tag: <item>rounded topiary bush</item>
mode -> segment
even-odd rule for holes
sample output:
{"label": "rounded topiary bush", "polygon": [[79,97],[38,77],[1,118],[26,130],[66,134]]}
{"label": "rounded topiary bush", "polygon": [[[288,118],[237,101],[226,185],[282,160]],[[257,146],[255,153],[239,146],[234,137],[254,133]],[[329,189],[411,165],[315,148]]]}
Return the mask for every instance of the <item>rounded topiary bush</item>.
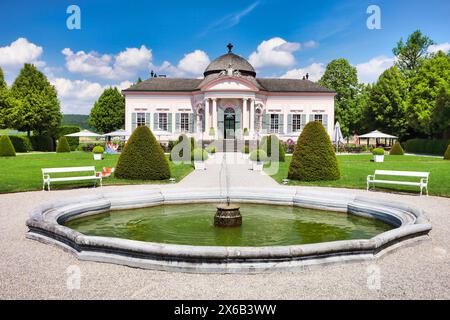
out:
{"label": "rounded topiary bush", "polygon": [[267,161],[267,154],[264,150],[260,149],[256,149],[258,150],[254,150],[250,153],[249,158],[252,161],[259,162],[263,162]]}
{"label": "rounded topiary bush", "polygon": [[193,150],[192,156],[192,160],[195,161],[206,161],[208,158],[208,154],[206,150],[201,148],[197,148]]}
{"label": "rounded topiary bush", "polygon": [[60,140],[59,138],[56,150],[57,153],[69,153],[71,149],[70,148],[69,144],[66,137],[62,136],[64,137],[60,137]]}
{"label": "rounded topiary bush", "polygon": [[444,155],[444,160],[450,160],[450,144],[449,144],[446,151]]}
{"label": "rounded topiary bush", "polygon": [[404,155],[404,151],[400,143],[400,142],[397,141],[394,145],[390,151],[390,155]]}
{"label": "rounded topiary bush", "polygon": [[383,155],[385,154],[385,150],[381,148],[375,148],[372,150],[372,154],[375,155]]}
{"label": "rounded topiary bush", "polygon": [[13,145],[10,139],[7,135],[4,135],[0,137],[0,157],[11,157],[16,156],[16,153]]}
{"label": "rounded topiary bush", "polygon": [[340,178],[340,171],[335,153],[330,139],[323,125],[318,122],[309,122],[304,128],[297,142],[290,165],[288,174],[288,178],[292,180],[308,181],[337,180]]}
{"label": "rounded topiary bush", "polygon": [[103,154],[104,152],[104,148],[101,146],[96,146],[94,147],[92,152],[95,154]]}
{"label": "rounded topiary bush", "polygon": [[150,130],[147,126],[140,126],[133,131],[133,133],[127,142],[124,149],[121,154],[118,161],[115,172],[115,177],[122,179],[145,180],[164,180],[170,178],[170,170],[169,163],[164,154],[163,150]]}

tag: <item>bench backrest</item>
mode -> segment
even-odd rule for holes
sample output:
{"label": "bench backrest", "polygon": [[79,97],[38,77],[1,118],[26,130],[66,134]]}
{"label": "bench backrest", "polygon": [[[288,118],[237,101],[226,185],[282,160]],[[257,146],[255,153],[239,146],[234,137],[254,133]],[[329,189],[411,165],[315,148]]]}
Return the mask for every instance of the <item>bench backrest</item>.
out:
{"label": "bench backrest", "polygon": [[413,177],[428,178],[429,176],[429,172],[423,172],[405,171],[401,171],[383,170],[375,170],[375,175],[397,176]]}
{"label": "bench backrest", "polygon": [[95,172],[95,166],[88,166],[86,167],[75,167],[55,168],[43,168],[42,171],[43,174],[56,173],[61,173],[80,172],[86,172],[90,171]]}

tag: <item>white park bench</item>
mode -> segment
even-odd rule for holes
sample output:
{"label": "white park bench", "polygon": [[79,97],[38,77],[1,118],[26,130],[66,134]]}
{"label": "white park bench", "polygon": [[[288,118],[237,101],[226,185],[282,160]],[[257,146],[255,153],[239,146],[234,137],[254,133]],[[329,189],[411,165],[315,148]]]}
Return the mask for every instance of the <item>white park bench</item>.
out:
{"label": "white park bench", "polygon": [[[376,170],[374,174],[367,176],[367,192],[369,189],[371,183],[375,189],[375,184],[384,184],[401,185],[416,186],[420,187],[420,196],[424,188],[428,196],[428,184],[429,172],[400,171]],[[409,177],[420,178],[420,181],[412,182],[414,181],[399,181],[387,180],[379,177],[381,176],[384,177],[390,176],[405,177]]]}
{"label": "white park bench", "polygon": [[[94,180],[94,188],[96,185],[98,179],[100,182],[100,186],[102,186],[102,176],[101,172],[97,172],[94,166],[88,166],[86,167],[76,167],[54,168],[42,168],[43,182],[43,190],[45,190],[45,185],[49,186],[48,187],[48,191],[50,191],[50,184],[54,182],[73,181],[77,181]],[[59,176],[55,177],[54,174],[69,173],[80,173],[82,172],[86,173],[86,175],[71,176],[67,176],[63,177]],[[92,173],[88,175],[87,173]]]}

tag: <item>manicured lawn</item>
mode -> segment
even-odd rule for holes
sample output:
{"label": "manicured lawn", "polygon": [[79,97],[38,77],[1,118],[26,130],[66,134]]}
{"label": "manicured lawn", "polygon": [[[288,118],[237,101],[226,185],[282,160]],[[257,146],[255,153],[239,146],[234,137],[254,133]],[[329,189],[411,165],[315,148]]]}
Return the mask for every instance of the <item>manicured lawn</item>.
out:
{"label": "manicured lawn", "polygon": [[[361,155],[342,155],[338,156],[338,160],[341,170],[341,176],[340,180],[334,181],[308,182],[290,181],[289,185],[323,186],[366,189],[366,178],[368,174],[373,174],[376,169],[406,171],[421,171],[430,172],[429,187],[429,194],[433,195],[450,197],[450,161],[442,160],[442,158],[438,158],[415,156],[385,156],[385,162],[381,163],[377,163],[371,162],[372,155],[365,154]],[[281,162],[279,172],[272,176],[277,182],[281,183],[287,176],[291,157],[287,156],[285,164]],[[419,187],[399,186],[390,186],[386,185],[381,188],[377,186],[377,189],[402,191],[409,192],[418,192]],[[388,180],[394,180],[394,177],[389,177]]]}
{"label": "manicured lawn", "polygon": [[[86,166],[95,166],[97,171],[101,171],[103,167],[115,167],[119,156],[117,155],[105,155],[103,160],[94,162],[92,153],[80,152],[65,153],[67,154],[45,153],[37,153],[23,154],[10,158],[0,158],[0,193],[17,192],[21,191],[42,190],[42,177],[41,168],[67,167]],[[185,164],[175,165],[171,163],[171,176],[175,178],[177,182],[179,181],[193,170],[191,165]],[[127,180],[117,179],[112,176],[103,180],[103,185],[126,184],[139,184],[168,183],[168,181],[151,181]],[[56,189],[71,188],[83,186],[93,186],[93,182],[88,181],[86,182],[65,182],[52,185],[52,189]]]}

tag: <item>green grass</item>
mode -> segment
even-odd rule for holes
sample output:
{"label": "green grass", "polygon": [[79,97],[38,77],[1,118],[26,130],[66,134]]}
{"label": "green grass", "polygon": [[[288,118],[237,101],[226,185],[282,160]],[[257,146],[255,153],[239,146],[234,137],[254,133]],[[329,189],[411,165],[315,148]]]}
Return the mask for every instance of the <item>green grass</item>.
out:
{"label": "green grass", "polygon": [[[347,188],[365,189],[367,175],[373,174],[376,169],[403,171],[419,171],[430,172],[429,185],[428,185],[430,195],[450,197],[450,161],[439,158],[416,156],[385,156],[385,161],[382,163],[377,163],[371,162],[372,155],[363,154],[365,155],[341,155],[337,157],[341,171],[341,178],[336,181],[303,182],[299,181],[290,181],[289,185],[321,186]],[[283,179],[286,179],[291,159],[291,156],[286,156],[286,163],[280,163],[280,168],[278,172],[272,176],[277,182],[281,183]],[[407,192],[418,192],[419,187],[380,185],[376,187],[378,189]],[[395,180],[395,177],[389,177],[388,180]],[[416,179],[407,179],[413,181],[419,181]],[[401,178],[397,180],[403,180],[406,178]]]}
{"label": "green grass", "polygon": [[[92,153],[80,152],[72,152],[67,154],[47,153],[37,153],[21,154],[15,157],[9,158],[0,158],[0,193],[16,192],[38,190],[42,190],[42,168],[72,167],[81,166],[95,166],[97,171],[101,171],[103,167],[115,167],[118,159],[118,155],[104,155],[104,159],[100,161],[94,161]],[[113,176],[103,179],[103,185],[138,184],[168,183],[168,180],[160,181],[153,181],[131,180],[117,179]],[[175,178],[177,182],[179,181],[193,170],[191,165],[185,164],[175,165],[171,162],[171,177]],[[93,186],[93,182],[88,181],[86,182],[68,182],[53,184],[51,185],[52,189],[59,189],[79,187]]]}

